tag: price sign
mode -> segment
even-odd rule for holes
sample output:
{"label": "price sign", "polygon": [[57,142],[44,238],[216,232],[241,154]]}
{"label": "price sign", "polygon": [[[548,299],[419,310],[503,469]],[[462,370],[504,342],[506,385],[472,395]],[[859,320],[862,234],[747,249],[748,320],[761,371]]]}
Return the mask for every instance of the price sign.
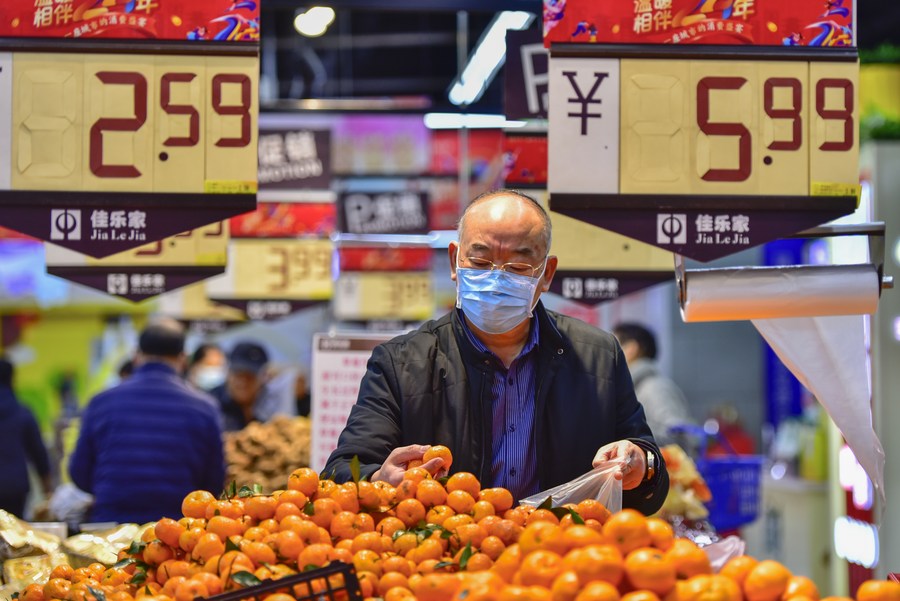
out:
{"label": "price sign", "polygon": [[47,273],[117,296],[135,301],[143,300],[225,272],[228,238],[227,223],[219,222],[103,258],[98,259],[52,244],[45,244]]}
{"label": "price sign", "polygon": [[389,273],[343,272],[336,282],[333,306],[335,317],[341,320],[391,320],[418,321],[430,318],[434,312],[435,306],[434,293],[430,272],[399,272]]}
{"label": "price sign", "polygon": [[[205,56],[201,46],[174,47],[175,54],[161,56],[120,52],[79,53],[76,47],[51,46],[49,51],[25,51],[0,55],[0,150],[7,145],[9,161],[0,167],[0,205],[3,225],[95,257],[106,256],[255,208],[258,113],[258,57],[241,43],[231,55]],[[99,209],[110,212],[140,209],[146,213],[140,237],[97,235],[95,215]]]}
{"label": "price sign", "polygon": [[549,137],[550,155],[549,182],[552,209],[701,261],[735,252],[852,212],[858,194],[858,64],[853,51],[806,52],[800,61],[772,49],[742,52],[728,60],[710,60],[710,51],[687,46],[667,50],[668,60],[651,47],[618,47],[589,58],[552,55],[550,74],[551,101]]}
{"label": "price sign", "polygon": [[228,267],[224,275],[207,282],[207,295],[211,300],[243,309],[253,319],[280,317],[304,307],[331,299],[333,286],[332,279],[333,245],[330,240],[312,239],[235,239],[230,245],[228,251]]}

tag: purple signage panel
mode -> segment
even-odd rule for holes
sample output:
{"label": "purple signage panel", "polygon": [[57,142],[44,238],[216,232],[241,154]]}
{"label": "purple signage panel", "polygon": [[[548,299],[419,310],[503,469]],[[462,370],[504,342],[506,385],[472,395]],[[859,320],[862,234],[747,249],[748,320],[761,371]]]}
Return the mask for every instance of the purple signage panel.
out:
{"label": "purple signage panel", "polygon": [[[3,225],[20,232],[96,258],[101,258],[253,210],[256,206],[256,194],[164,194],[67,193],[64,198],[57,193],[32,192],[0,192],[0,210]],[[15,194],[14,205],[4,202],[9,194]]]}
{"label": "purple signage panel", "polygon": [[244,312],[250,320],[261,321],[281,318],[298,311],[324,303],[331,302],[327,300],[290,300],[268,299],[239,299],[209,298],[213,302],[236,308]]}
{"label": "purple signage panel", "polygon": [[597,305],[607,301],[615,300],[623,296],[669,280],[673,280],[673,271],[622,271],[600,270],[557,270],[549,291],[566,299],[590,305]]}
{"label": "purple signage panel", "polygon": [[549,203],[551,210],[699,261],[710,261],[817,226],[853,211],[856,203],[856,197],[761,197],[745,198],[730,196],[726,205],[720,197],[659,197],[628,195],[551,194]]}
{"label": "purple signage panel", "polygon": [[142,301],[223,273],[224,266],[217,267],[183,266],[132,267],[118,266],[47,266],[47,273],[130,301]]}

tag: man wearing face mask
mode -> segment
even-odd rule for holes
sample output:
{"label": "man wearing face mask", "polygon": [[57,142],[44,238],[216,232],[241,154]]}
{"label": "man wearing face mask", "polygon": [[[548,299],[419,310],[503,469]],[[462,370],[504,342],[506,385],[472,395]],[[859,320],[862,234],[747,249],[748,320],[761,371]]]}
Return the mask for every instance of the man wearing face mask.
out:
{"label": "man wearing face mask", "polygon": [[[518,192],[501,190],[481,195],[470,204],[460,220],[458,240],[448,247],[451,277],[457,284],[457,309],[374,349],[354,407],[324,472],[335,471],[338,480],[350,479],[349,462],[358,455],[364,476],[397,484],[411,460],[421,460],[427,444],[446,444],[455,455],[451,470],[473,472],[485,486],[506,486],[517,500],[573,479],[606,460],[622,460],[623,505],[651,514],[661,506],[668,490],[668,474],[636,396],[623,353],[613,336],[575,319],[546,310],[538,298],[549,289],[558,261],[550,254],[551,226],[547,213],[536,201]],[[433,472],[441,468],[441,459],[434,459],[423,466]]]}

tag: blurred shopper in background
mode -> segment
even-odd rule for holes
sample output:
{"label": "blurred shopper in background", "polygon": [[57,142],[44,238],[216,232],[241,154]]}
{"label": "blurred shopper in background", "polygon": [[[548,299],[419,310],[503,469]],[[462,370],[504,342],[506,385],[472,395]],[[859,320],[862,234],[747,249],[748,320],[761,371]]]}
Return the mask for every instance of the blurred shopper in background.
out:
{"label": "blurred shopper in background", "polygon": [[297,373],[295,381],[295,390],[296,412],[297,416],[310,416],[311,410],[311,393],[306,371],[301,368]]}
{"label": "blurred shopper in background", "polygon": [[637,323],[620,323],[612,329],[621,346],[630,370],[637,398],[644,408],[648,423],[658,444],[663,445],[676,442],[669,429],[674,426],[694,423],[688,408],[684,394],[675,382],[661,373],[656,362],[657,346],[655,337],[649,329]]}
{"label": "blurred shopper in background", "polygon": [[224,431],[233,431],[242,429],[252,421],[266,422],[274,413],[268,410],[265,401],[266,368],[269,362],[268,354],[262,346],[254,342],[243,341],[237,343],[228,355],[228,365],[225,383],[212,390],[211,394],[219,401],[224,420]]}
{"label": "blurred shopper in background", "polygon": [[0,438],[3,448],[0,458],[0,508],[20,517],[24,516],[26,502],[30,488],[28,467],[29,463],[41,479],[44,495],[49,497],[51,490],[51,474],[49,457],[37,423],[31,411],[19,403],[12,388],[14,371],[13,364],[5,358],[0,357]]}
{"label": "blurred shopper in background", "polygon": [[227,372],[225,354],[218,345],[211,343],[204,343],[197,347],[191,356],[186,373],[186,377],[192,384],[205,391],[211,391],[225,383]]}
{"label": "blurred shopper in background", "polygon": [[140,335],[133,376],[121,384],[94,397],[82,414],[80,435],[69,465],[70,477],[78,487],[94,495],[95,501],[89,513],[89,520],[101,522],[145,522],[158,519],[161,515],[180,516],[182,499],[192,490],[203,489],[218,494],[224,486],[225,470],[220,419],[214,399],[190,386],[180,377],[185,363],[183,326],[173,319],[153,320]]}
{"label": "blurred shopper in background", "polygon": [[129,378],[134,372],[134,362],[133,358],[129,358],[122,363],[119,368],[117,374],[120,382],[121,382]]}

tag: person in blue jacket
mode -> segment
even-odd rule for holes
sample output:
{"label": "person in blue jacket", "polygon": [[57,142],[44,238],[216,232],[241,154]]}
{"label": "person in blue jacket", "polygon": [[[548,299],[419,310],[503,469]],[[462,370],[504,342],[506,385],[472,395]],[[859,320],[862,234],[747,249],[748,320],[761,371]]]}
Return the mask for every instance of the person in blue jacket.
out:
{"label": "person in blue jacket", "polygon": [[31,411],[19,403],[12,388],[14,371],[13,364],[5,358],[0,358],[0,438],[3,442],[3,451],[0,455],[0,508],[21,518],[24,514],[27,499],[30,489],[28,467],[29,463],[41,479],[45,495],[49,496],[51,489],[51,476],[49,457],[37,423]]}
{"label": "person in blue jacket", "polygon": [[222,440],[221,417],[214,399],[190,385],[180,377],[185,363],[183,327],[176,320],[160,319],[150,323],[140,335],[135,371],[129,379],[93,398],[83,413],[79,438],[69,466],[72,482],[96,497],[88,518],[95,522],[130,522],[143,523],[165,517],[180,518],[182,499],[191,491],[201,489],[217,494],[224,488],[225,469]]}

